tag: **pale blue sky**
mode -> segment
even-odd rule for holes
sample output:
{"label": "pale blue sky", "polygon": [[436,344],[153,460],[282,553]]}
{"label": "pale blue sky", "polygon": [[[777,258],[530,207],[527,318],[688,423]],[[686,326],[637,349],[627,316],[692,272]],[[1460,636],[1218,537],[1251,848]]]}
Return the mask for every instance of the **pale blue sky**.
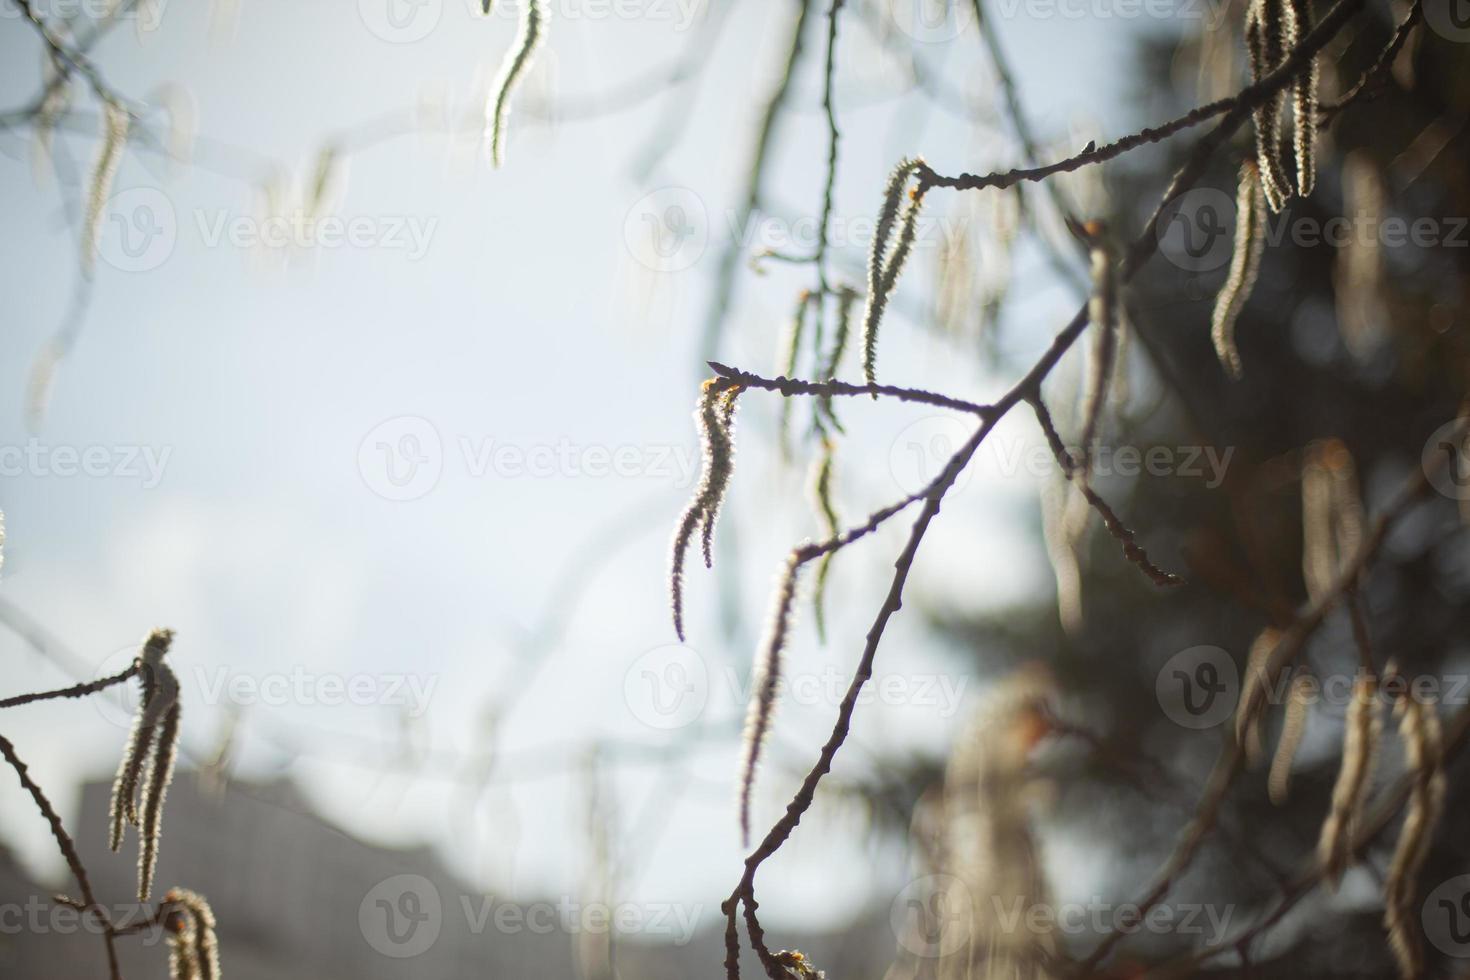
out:
{"label": "pale blue sky", "polygon": [[[270,160],[303,186],[326,139],[445,91],[455,118],[473,117],[516,26],[509,10],[483,20],[463,0],[432,0],[394,29],[380,4],[240,0],[233,31],[211,32],[208,6],[166,2],[157,31],[119,30],[96,54],[110,83],[141,100],[167,81],[184,87],[198,114],[197,166],[171,170],[138,149],[126,153],[114,190],[163,196],[177,223],[165,256],[143,272],[100,263],[85,331],[57,376],[39,447],[107,447],[110,476],[64,475],[64,459],[5,474],[6,551],[2,593],[90,664],[101,664],[158,624],[177,629],[176,662],[185,679],[188,744],[204,751],[221,719],[208,691],[231,676],[248,691],[293,677],[364,677],[379,701],[417,685],[430,694],[425,736],[437,754],[484,748],[478,716],[486,701],[525,687],[498,733],[507,773],[479,826],[493,846],[447,817],[458,799],[441,777],[369,779],[355,763],[394,748],[399,714],[381,705],[335,706],[323,691],[245,710],[242,769],[263,774],[288,763],[280,739],[317,747],[290,769],[327,815],[372,840],[433,843],[465,877],[535,894],[574,887],[580,871],[579,759],[598,740],[658,748],[693,742],[692,730],[648,727],[621,693],[641,658],[673,641],[665,593],[666,543],[687,494],[700,322],[761,98],[778,64],[791,3],[740,4],[707,63],[684,131],[653,175],[636,181],[631,170],[665,102],[547,128],[528,103],[596,97],[673,60],[691,39],[675,3],[637,5],[642,17],[599,16],[599,4],[553,1],[550,37],[511,116],[507,166],[490,172],[474,136],[406,135],[354,153],[333,210],[363,220],[377,247],[321,247],[281,259],[213,240],[211,228],[251,229]],[[715,604],[719,575],[691,573],[690,638],[712,685],[704,720],[724,731],[739,719],[742,680],[784,549],[816,529],[804,496],[806,467],[783,468],[773,449],[775,398],[746,395],[728,523],[739,532],[741,644],[725,639]],[[0,381],[0,446],[27,446],[23,396],[34,357],[62,320],[77,272],[77,248],[62,207],[77,191],[32,180],[28,130],[0,133],[0,290],[8,299]],[[848,21],[840,61],[843,166],[836,219],[870,221],[884,174],[900,155],[921,152],[941,171],[990,169],[1017,159],[1002,135],[905,97],[872,101],[901,82],[868,30]],[[619,806],[630,821],[672,806],[658,845],[639,849],[631,895],[716,905],[740,865],[733,813],[734,738],[689,751],[669,781],[650,763],[618,765]],[[1132,120],[1119,81],[1137,21],[1027,16],[1025,7],[998,22],[1039,130],[1062,143],[1121,133]],[[947,504],[911,582],[918,596],[973,605],[1051,588],[1034,536],[1034,485],[988,469]],[[836,920],[872,897],[855,824],[819,806],[787,857],[770,867],[762,904],[773,914]],[[75,780],[111,772],[122,734],[101,711],[70,702],[6,716],[5,729],[65,809]],[[893,528],[839,559],[831,597],[833,640],[819,649],[806,615],[792,657],[812,677],[849,670],[900,543]],[[902,442],[926,411],[849,405],[838,500],[851,516],[902,494]],[[822,33],[811,24],[809,57],[767,175],[769,198],[789,213],[816,210],[826,136],[817,107]],[[968,347],[916,326],[899,311],[888,326],[882,369],[889,379],[981,398],[997,389]],[[777,266],[760,278],[743,268],[722,357],[770,372],[781,325],[810,272]],[[865,707],[837,774],[858,772],[874,754],[943,744],[976,692],[947,711],[915,704]],[[773,820],[829,725],[836,704],[822,695],[783,708],[755,807],[758,826]],[[679,271],[653,272],[630,249],[647,193],[700,206],[712,243]],[[1021,252],[1003,340],[1018,357],[1039,348],[1076,305],[1029,249]],[[385,500],[375,453],[423,430],[424,419],[440,441],[438,483],[414,500]],[[8,5],[0,25],[0,86],[6,106],[28,101],[39,85],[40,44]],[[890,628],[880,665],[911,679],[956,670],[908,613]],[[13,792],[0,793],[0,825],[36,867],[59,871],[41,824]],[[986,77],[973,26],[954,41],[915,48],[958,89]],[[7,690],[59,685],[68,680],[6,632],[0,641]],[[526,632],[547,618],[562,628],[538,669],[516,656]],[[592,577],[576,609],[558,608],[558,586],[581,564]],[[932,256],[922,256],[901,289],[917,301],[933,281]],[[85,127],[61,139],[85,169],[98,143]],[[160,478],[128,474],[132,451],[163,461]],[[618,457],[623,475],[589,475]],[[998,435],[1029,440],[1024,424]]]}

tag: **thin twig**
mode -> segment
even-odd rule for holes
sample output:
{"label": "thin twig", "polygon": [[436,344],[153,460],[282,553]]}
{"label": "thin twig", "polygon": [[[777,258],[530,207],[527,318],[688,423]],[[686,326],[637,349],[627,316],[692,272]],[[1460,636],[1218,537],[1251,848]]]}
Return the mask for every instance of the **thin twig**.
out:
{"label": "thin twig", "polygon": [[140,667],[136,660],[130,667],[116,675],[89,682],[81,683],[62,689],[14,696],[0,701],[0,709],[10,708],[47,700],[85,697],[129,680],[138,674]]}
{"label": "thin twig", "polygon": [[1372,98],[1381,84],[1385,81],[1399,52],[1423,17],[1422,0],[1415,0],[1403,21],[1399,24],[1387,45],[1382,49],[1372,65],[1364,72],[1348,92],[1334,102],[1318,104],[1319,128],[1324,128],[1344,109],[1355,102]]}
{"label": "thin twig", "polygon": [[15,771],[22,786],[31,796],[41,814],[48,822],[53,836],[82,894],[85,907],[93,912],[103,925],[103,937],[108,957],[111,980],[122,980],[114,943],[114,934],[106,909],[98,904],[89,876],[80,858],[74,841],[65,828],[56,810],[38,784],[30,777],[27,765],[19,758],[11,742],[0,735],[0,753]]}
{"label": "thin twig", "polygon": [[926,404],[983,416],[991,410],[988,406],[924,390],[881,384],[859,384],[837,381],[815,382],[781,376],[771,379],[714,361],[707,361],[709,365],[719,377],[733,385],[778,392],[787,397],[805,395],[821,397],[850,396],[890,397],[903,401]]}

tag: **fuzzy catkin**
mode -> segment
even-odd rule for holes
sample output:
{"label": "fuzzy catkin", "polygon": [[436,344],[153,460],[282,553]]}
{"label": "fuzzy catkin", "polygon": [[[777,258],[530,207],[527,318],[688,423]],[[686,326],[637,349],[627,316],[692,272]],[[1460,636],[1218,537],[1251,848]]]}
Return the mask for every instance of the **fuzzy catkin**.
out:
{"label": "fuzzy catkin", "polygon": [[1407,767],[1414,778],[1401,829],[1384,883],[1384,922],[1390,946],[1404,980],[1415,980],[1424,974],[1424,955],[1417,913],[1416,891],[1417,877],[1428,854],[1444,803],[1445,779],[1442,769],[1442,739],[1440,723],[1435,705],[1422,702],[1411,696],[1403,696],[1395,705]]}
{"label": "fuzzy catkin", "polygon": [[680,640],[684,640],[683,607],[684,570],[688,551],[696,532],[703,528],[702,541],[706,565],[712,564],[712,537],[715,520],[733,471],[733,419],[740,386],[728,387],[710,378],[704,385],[695,415],[703,449],[703,471],[699,487],[683,513],[677,526],[671,550],[670,591],[673,620],[676,634]]}
{"label": "fuzzy catkin", "polygon": [[[777,372],[787,377],[796,377],[802,339],[804,335],[810,308],[815,295],[806,289],[798,294],[797,303],[784,338]],[[783,457],[790,457],[790,424],[792,399],[782,398],[780,407],[778,439]],[[817,319],[820,323],[820,306]],[[815,301],[820,304],[821,300],[818,296]]]}
{"label": "fuzzy catkin", "polygon": [[102,232],[102,226],[107,203],[126,143],[130,124],[130,116],[125,108],[113,102],[107,102],[104,111],[104,129],[103,142],[91,177],[82,236],[82,248],[81,263],[84,274],[89,277],[93,274]]}
{"label": "fuzzy catkin", "polygon": [[[1316,113],[1319,72],[1316,55],[1296,77],[1292,85],[1293,129],[1297,184],[1297,193],[1303,197],[1310,195],[1315,183]],[[1284,15],[1284,51],[1293,51],[1311,29],[1310,0],[1287,0]]]}
{"label": "fuzzy catkin", "polygon": [[[812,486],[813,500],[824,530],[829,538],[837,538],[841,529],[839,516],[832,498],[832,489],[834,462],[834,448],[830,440],[822,439],[822,456],[816,462]],[[830,551],[822,556],[817,571],[813,599],[815,622],[819,640],[825,642],[826,634],[825,611],[825,591],[831,564],[836,552]]]}
{"label": "fuzzy catkin", "polygon": [[1092,290],[1087,311],[1095,333],[1083,414],[1084,422],[1080,442],[1081,461],[1084,474],[1090,469],[1094,446],[1099,430],[1102,411],[1106,403],[1117,350],[1119,310],[1119,283],[1114,251],[1109,241],[1106,229],[1098,222],[1090,222],[1084,227],[1088,239],[1091,268]]}
{"label": "fuzzy catkin", "polygon": [[[889,294],[912,244],[922,193],[916,193],[904,206],[904,193],[911,175],[922,161],[905,158],[899,162],[889,177],[875,229],[868,264],[867,286],[868,292],[863,331],[863,373],[868,384],[876,384],[876,349],[878,328],[887,304]],[[905,207],[899,241],[890,249],[895,227],[899,222],[901,207]]]}
{"label": "fuzzy catkin", "polygon": [[1382,722],[1376,677],[1365,675],[1356,680],[1345,722],[1340,770],[1333,788],[1330,806],[1319,836],[1317,854],[1329,888],[1335,890],[1352,859],[1352,841],[1366,801],[1382,731]]}
{"label": "fuzzy catkin", "polygon": [[1240,170],[1236,207],[1237,215],[1233,253],[1227,278],[1218,295],[1212,316],[1211,337],[1217,356],[1229,375],[1238,381],[1243,375],[1243,369],[1235,338],[1236,323],[1254,288],[1266,242],[1266,204],[1258,164],[1249,159]]}
{"label": "fuzzy catkin", "polygon": [[221,976],[217,936],[217,924],[213,911],[203,896],[187,889],[173,888],[164,896],[164,905],[171,908],[166,919],[169,930],[171,977],[175,980],[220,980]]}
{"label": "fuzzy catkin", "polygon": [[45,91],[37,111],[32,129],[32,161],[33,175],[39,187],[48,178],[53,161],[52,154],[53,138],[57,122],[70,106],[71,90],[66,78],[57,65],[55,56],[49,53],[44,63],[43,80]]}
{"label": "fuzzy catkin", "polygon": [[[1257,140],[1257,152],[1262,171],[1262,182],[1266,200],[1272,211],[1280,211],[1290,196],[1290,185],[1286,179],[1280,151],[1280,116],[1284,97],[1279,91],[1252,111]],[[1284,20],[1280,0],[1250,0],[1247,10],[1245,31],[1252,84],[1259,82],[1274,70],[1282,59]]]}
{"label": "fuzzy catkin", "polygon": [[738,815],[742,842],[748,845],[749,840],[751,799],[756,771],[772,719],[781,675],[781,666],[792,623],[798,573],[801,563],[799,553],[792,553],[784,566],[767,630],[752,678],[752,687],[743,739],[738,791]]}
{"label": "fuzzy catkin", "polygon": [[517,40],[502,66],[487,107],[487,149],[493,167],[499,168],[503,163],[505,136],[510,99],[517,84],[528,68],[537,49],[544,40],[548,12],[543,0],[523,0]]}
{"label": "fuzzy catkin", "polygon": [[712,567],[713,561],[712,549],[714,528],[733,472],[733,458],[734,454],[733,427],[739,389],[728,389],[719,400],[717,424],[711,431],[711,435],[717,442],[709,448],[712,464],[709,469],[710,479],[707,498],[702,519],[701,541],[703,558],[706,568]]}
{"label": "fuzzy catkin", "polygon": [[1268,778],[1268,793],[1273,803],[1279,806],[1285,804],[1289,791],[1291,769],[1305,729],[1309,704],[1308,699],[1312,685],[1312,679],[1303,673],[1294,679],[1283,717],[1283,723]]}
{"label": "fuzzy catkin", "polygon": [[1303,535],[1303,577],[1309,598],[1316,603],[1331,594],[1334,583],[1341,570],[1356,554],[1363,536],[1364,512],[1357,485],[1356,469],[1350,452],[1340,440],[1332,439],[1311,443],[1306,451],[1302,469]]}
{"label": "fuzzy catkin", "polygon": [[1272,627],[1266,627],[1254,640],[1250,649],[1244,675],[1240,705],[1236,717],[1236,739],[1244,748],[1248,759],[1254,764],[1258,763],[1264,753],[1260,732],[1261,712],[1253,710],[1253,703],[1264,695],[1271,683],[1267,670],[1271,655],[1282,640],[1282,632]]}
{"label": "fuzzy catkin", "polygon": [[177,699],[178,685],[172,671],[163,660],[171,645],[173,634],[171,630],[155,630],[146,640],[138,659],[141,694],[139,710],[135,718],[113,786],[110,804],[109,846],[112,851],[120,850],[126,823],[138,824],[137,799],[142,775],[147,761],[154,754],[159,725],[170,702]]}
{"label": "fuzzy catkin", "polygon": [[[860,294],[850,285],[843,285],[838,292],[835,326],[831,345],[819,372],[821,380],[831,380],[836,378],[849,339],[853,309]],[[821,414],[841,432],[842,427],[836,416],[831,395],[822,395],[818,401]]]}
{"label": "fuzzy catkin", "polygon": [[168,788],[172,780],[177,754],[180,719],[180,707],[176,700],[168,711],[159,727],[157,743],[144,780],[144,794],[140,802],[140,842],[138,895],[140,901],[147,902],[150,896],[161,838],[162,813]]}

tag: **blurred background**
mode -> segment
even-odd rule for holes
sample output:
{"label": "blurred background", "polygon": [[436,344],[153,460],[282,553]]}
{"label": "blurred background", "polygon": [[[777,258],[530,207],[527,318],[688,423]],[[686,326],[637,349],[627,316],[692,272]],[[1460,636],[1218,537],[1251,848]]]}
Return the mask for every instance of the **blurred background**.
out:
{"label": "blurred background", "polygon": [[[773,580],[793,543],[826,535],[810,490],[821,449],[807,407],[758,390],[741,396],[735,474],[716,538],[714,569],[688,572],[685,645],[669,624],[668,539],[701,469],[692,412],[708,358],[776,376],[799,293],[817,286],[811,263],[828,157],[823,85],[828,8],[811,0],[548,0],[548,36],[512,99],[504,166],[492,170],[483,149],[486,94],[515,39],[520,6],[455,0],[38,2],[33,11],[88,57],[138,117],[111,186],[91,276],[78,261],[103,121],[97,94],[79,76],[53,89],[45,43],[12,0],[0,9],[1,281],[9,326],[0,348],[0,496],[6,519],[0,646],[7,696],[117,673],[153,626],[171,626],[184,710],[182,767],[167,808],[159,880],[212,898],[227,973],[245,977],[444,977],[515,970],[570,977],[717,975],[726,898],[743,868],[733,792],[750,675]],[[800,947],[831,977],[956,975],[954,935],[995,929],[1003,892],[1077,917],[1023,930],[1054,976],[1103,940],[1167,854],[1223,741],[1251,641],[1304,604],[1301,470],[1323,439],[1347,451],[1370,514],[1419,468],[1466,391],[1468,29],[1434,9],[1369,96],[1323,119],[1319,190],[1283,211],[1238,332],[1246,378],[1229,381],[1209,344],[1209,317],[1227,268],[1244,128],[1162,225],[1161,252],[1128,289],[1126,342],[1106,421],[1096,484],[1184,588],[1156,590],[1076,502],[1031,419],[1012,412],[985,443],[927,536],[850,737],[800,828],[758,878],[762,920],[775,947]],[[901,156],[922,155],[940,174],[981,173],[1065,157],[1237,91],[1246,81],[1238,2],[848,0],[839,21],[833,103],[842,138],[829,234],[833,280],[860,288],[884,179]],[[881,379],[986,401],[1023,375],[1088,294],[1086,258],[1064,228],[1064,210],[1137,235],[1194,139],[1193,131],[1103,165],[1009,191],[933,192],[881,338]],[[1315,892],[1249,944],[1233,943],[1313,849],[1338,765],[1345,702],[1325,695],[1308,719],[1288,802],[1270,801],[1263,770],[1246,773],[1200,859],[1168,898],[1166,926],[1139,930],[1101,967],[1120,977],[1209,946],[1218,975],[1384,976],[1394,971],[1379,925],[1389,834],[1335,894]],[[836,556],[820,638],[803,589],[782,699],[753,802],[757,834],[779,817],[826,737],[908,531],[902,518]],[[1453,479],[1396,526],[1362,592],[1378,657],[1439,683],[1446,714],[1465,703],[1467,562]],[[74,831],[104,903],[127,908],[134,858],[104,848],[107,787],[132,718],[134,694],[14,708],[0,722]],[[71,887],[45,822],[14,784],[0,783],[0,967],[14,976],[105,977],[100,941],[68,931],[49,895]],[[926,484],[971,431],[965,418],[917,405],[846,399],[833,440],[833,496],[844,526]],[[1371,1],[1323,56],[1323,102],[1339,97],[1370,66],[1409,7]],[[1357,667],[1348,622],[1330,617],[1303,660],[1324,683]],[[1044,388],[1066,435],[1074,437],[1087,363],[1080,344]],[[1470,895],[1463,843],[1441,833],[1421,885]],[[165,954],[150,933],[123,949],[130,976],[163,975]],[[1447,975],[1470,943],[1427,922],[1431,967]],[[1201,716],[1185,682],[1207,661],[1225,685]],[[1388,216],[1433,226],[1409,242],[1378,234]],[[1462,769],[1451,767],[1446,825],[1463,812]],[[1385,786],[1403,768],[1390,747],[1375,779]],[[1034,146],[1019,138],[1007,75]]]}

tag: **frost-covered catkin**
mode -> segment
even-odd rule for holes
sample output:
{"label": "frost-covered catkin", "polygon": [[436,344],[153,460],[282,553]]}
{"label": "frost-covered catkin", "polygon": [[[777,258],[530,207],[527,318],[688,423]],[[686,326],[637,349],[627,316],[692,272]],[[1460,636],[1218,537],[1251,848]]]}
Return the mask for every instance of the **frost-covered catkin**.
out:
{"label": "frost-covered catkin", "polygon": [[[1253,110],[1253,118],[1257,139],[1257,152],[1261,167],[1263,188],[1267,202],[1273,212],[1281,210],[1291,193],[1281,158],[1280,119],[1284,97],[1279,91]],[[1250,0],[1247,10],[1245,31],[1252,84],[1259,82],[1276,68],[1282,60],[1285,25],[1281,5],[1284,0]]]}
{"label": "frost-covered catkin", "polygon": [[1303,674],[1294,678],[1283,716],[1283,722],[1268,778],[1268,792],[1272,802],[1279,806],[1284,804],[1288,796],[1292,766],[1305,729],[1313,681],[1309,675]]}
{"label": "frost-covered catkin", "polygon": [[699,487],[682,515],[675,532],[671,557],[670,590],[674,627],[679,640],[684,640],[683,613],[684,569],[688,551],[696,532],[703,526],[703,546],[707,565],[712,563],[711,547],[714,524],[733,470],[733,418],[740,387],[723,385],[715,379],[705,381],[695,416],[703,449],[703,471]]}
{"label": "frost-covered catkin", "polygon": [[[1315,55],[1296,77],[1292,85],[1293,128],[1297,183],[1297,192],[1303,197],[1308,196],[1314,188],[1316,165],[1316,113],[1319,69]],[[1284,16],[1284,51],[1292,52],[1311,29],[1310,0],[1287,0]]]}
{"label": "frost-covered catkin", "polygon": [[519,30],[515,46],[508,54],[501,68],[487,105],[487,149],[493,167],[499,168],[503,163],[505,136],[510,99],[519,81],[529,68],[536,51],[544,40],[548,15],[544,0],[522,0]]}
{"label": "frost-covered catkin", "polygon": [[1405,761],[1413,779],[1404,819],[1384,884],[1384,922],[1390,948],[1404,980],[1416,980],[1424,975],[1424,957],[1418,913],[1417,878],[1427,856],[1443,809],[1445,790],[1445,779],[1442,768],[1442,739],[1440,723],[1435,705],[1423,703],[1410,695],[1399,699],[1395,706],[1399,719],[1399,735],[1404,745]]}
{"label": "frost-covered catkin", "polygon": [[[875,228],[868,264],[868,293],[863,332],[863,370],[866,381],[872,385],[876,380],[876,355],[877,333],[889,296],[912,244],[923,193],[916,191],[905,204],[904,198],[909,179],[922,162],[905,158],[894,169],[885,188],[883,201]],[[894,243],[895,227],[901,224],[901,229]],[[904,213],[900,220],[901,207]]]}
{"label": "frost-covered catkin", "polygon": [[1366,800],[1382,732],[1382,721],[1376,677],[1364,674],[1355,681],[1352,698],[1346,714],[1340,769],[1333,789],[1329,811],[1320,832],[1317,853],[1329,888],[1335,890],[1344,872],[1352,862],[1351,843]]}
{"label": "frost-covered catkin", "polygon": [[109,102],[105,104],[103,141],[91,176],[82,239],[81,263],[84,274],[90,277],[95,269],[96,256],[100,241],[107,202],[126,144],[131,117],[125,108],[115,103]]}
{"label": "frost-covered catkin", "polygon": [[779,687],[784,650],[791,630],[798,572],[801,564],[799,553],[793,553],[783,568],[781,579],[775,594],[775,602],[753,675],[751,693],[743,739],[738,791],[738,812],[742,843],[748,844],[749,839],[751,799],[757,766],[769,731]]}
{"label": "frost-covered catkin", "polygon": [[1240,170],[1236,207],[1236,224],[1234,246],[1228,276],[1217,297],[1212,317],[1211,337],[1218,358],[1231,377],[1238,380],[1244,374],[1235,338],[1236,323],[1254,287],[1266,241],[1266,208],[1259,167],[1255,160],[1247,160]]}

